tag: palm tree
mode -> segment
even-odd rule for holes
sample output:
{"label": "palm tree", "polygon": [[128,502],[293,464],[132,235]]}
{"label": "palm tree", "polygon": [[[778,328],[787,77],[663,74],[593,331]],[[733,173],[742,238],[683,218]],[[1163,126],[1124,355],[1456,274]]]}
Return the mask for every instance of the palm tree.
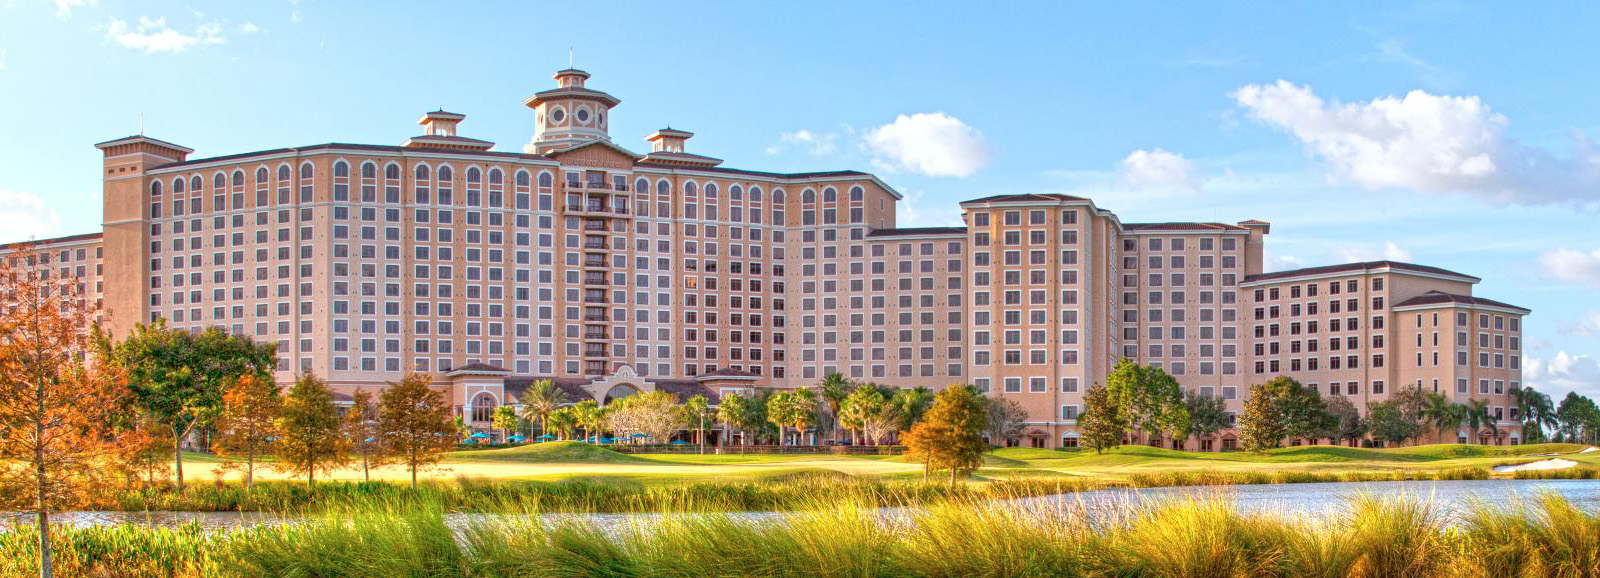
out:
{"label": "palm tree", "polygon": [[1480,399],[1472,399],[1464,408],[1464,416],[1472,435],[1476,436],[1482,426],[1493,425],[1494,421],[1490,415],[1487,401]]}
{"label": "palm tree", "polygon": [[830,433],[836,433],[841,407],[844,401],[850,394],[854,385],[840,373],[835,372],[827,374],[819,385],[821,396],[826,403],[828,409],[829,427]]}
{"label": "palm tree", "polygon": [[786,426],[790,421],[790,416],[794,407],[790,399],[792,392],[777,392],[767,397],[766,412],[766,420],[778,428],[778,440],[780,446],[785,445],[784,435]]}
{"label": "palm tree", "polygon": [[585,438],[598,438],[598,432],[604,428],[604,410],[592,399],[579,402],[571,407],[577,425],[585,430]]}
{"label": "palm tree", "polygon": [[1425,423],[1434,429],[1439,442],[1444,443],[1444,433],[1448,430],[1458,430],[1464,418],[1463,407],[1453,403],[1445,395],[1430,392],[1425,394],[1423,407],[1419,415]]}
{"label": "palm tree", "polygon": [[[720,399],[717,409],[717,419],[724,424],[723,433],[725,443],[731,440],[731,430],[736,425],[742,427],[750,419],[751,411],[751,400],[747,396],[731,392]],[[750,441],[749,436],[745,436],[742,445],[749,445]]]}
{"label": "palm tree", "polygon": [[1551,399],[1546,395],[1530,387],[1523,386],[1512,389],[1511,394],[1512,399],[1522,420],[1523,428],[1523,442],[1530,442],[1544,439],[1546,426],[1555,427],[1558,422],[1554,419],[1554,407]]}
{"label": "palm tree", "polygon": [[532,383],[520,397],[523,407],[523,418],[533,421],[536,417],[539,422],[541,435],[548,435],[546,422],[548,415],[560,407],[566,400],[563,391],[557,388],[551,380],[539,380]]}
{"label": "palm tree", "polygon": [[705,421],[710,415],[708,399],[703,395],[697,394],[688,399],[681,407],[689,427],[696,431],[696,439],[699,446],[699,453],[704,453],[705,445]]}
{"label": "palm tree", "polygon": [[791,406],[788,417],[789,423],[794,426],[797,432],[797,446],[802,439],[805,428],[816,424],[818,419],[818,395],[808,387],[801,387],[791,392],[790,401]]}
{"label": "palm tree", "polygon": [[905,432],[921,420],[922,416],[932,404],[934,397],[933,392],[926,387],[919,386],[914,388],[895,390],[889,402],[889,410],[895,415],[894,432]]}

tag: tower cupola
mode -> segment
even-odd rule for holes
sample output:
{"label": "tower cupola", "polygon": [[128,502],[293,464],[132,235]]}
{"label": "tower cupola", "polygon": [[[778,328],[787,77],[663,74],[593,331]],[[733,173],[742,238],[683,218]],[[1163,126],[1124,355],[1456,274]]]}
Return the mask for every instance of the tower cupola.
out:
{"label": "tower cupola", "polygon": [[534,137],[524,148],[526,153],[541,154],[563,150],[596,141],[610,141],[608,131],[609,111],[621,101],[607,93],[587,88],[585,84],[590,75],[585,71],[569,68],[555,73],[557,88],[536,93],[523,103],[536,111]]}

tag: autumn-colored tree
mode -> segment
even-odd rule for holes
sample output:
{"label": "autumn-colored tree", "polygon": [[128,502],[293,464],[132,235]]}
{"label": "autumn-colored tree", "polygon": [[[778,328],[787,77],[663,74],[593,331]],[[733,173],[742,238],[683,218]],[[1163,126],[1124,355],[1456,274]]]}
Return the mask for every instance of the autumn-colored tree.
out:
{"label": "autumn-colored tree", "polygon": [[276,426],[280,437],[276,443],[277,459],[273,468],[294,475],[306,475],[308,487],[314,486],[316,472],[330,472],[348,463],[348,443],[342,431],[342,421],[333,402],[333,395],[325,381],[309,372],[300,375],[286,396]]}
{"label": "autumn-colored tree", "polygon": [[171,472],[170,466],[171,430],[160,420],[139,414],[134,410],[124,409],[128,414],[127,423],[119,424],[112,439],[116,466],[129,488],[137,486],[154,487],[167,480]]}
{"label": "autumn-colored tree", "polygon": [[126,379],[119,367],[105,359],[106,342],[95,323],[95,308],[80,289],[81,279],[67,276],[46,278],[49,267],[33,268],[37,256],[24,247],[0,262],[0,509],[33,510],[36,518],[40,576],[51,576],[50,513],[75,506],[91,491],[111,449],[107,416],[126,392]]}
{"label": "autumn-colored tree", "polygon": [[352,394],[352,404],[346,413],[343,424],[343,432],[352,453],[352,461],[360,460],[364,481],[370,481],[370,471],[389,462],[389,457],[382,450],[377,429],[377,408],[371,393],[364,390],[359,389]]}
{"label": "autumn-colored tree", "polygon": [[416,489],[418,469],[435,466],[444,452],[451,450],[455,445],[456,429],[449,406],[441,393],[429,387],[430,376],[420,373],[410,373],[397,383],[391,383],[379,396],[377,417],[378,437],[387,454],[397,462],[405,465],[410,471],[412,488]]}
{"label": "autumn-colored tree", "polygon": [[253,489],[253,475],[256,457],[270,453],[269,445],[276,436],[276,420],[282,408],[282,399],[278,386],[269,379],[254,373],[239,375],[223,394],[223,411],[217,425],[216,448],[218,455],[228,460],[230,465],[237,465],[241,457],[245,469],[246,491]]}
{"label": "autumn-colored tree", "polygon": [[920,422],[913,426],[903,439],[907,447],[906,460],[925,463],[925,477],[933,471],[946,469],[950,470],[950,484],[976,470],[982,464],[982,455],[988,448],[981,435],[987,426],[987,410],[983,399],[973,388],[963,385],[952,385],[936,394],[933,404]]}
{"label": "autumn-colored tree", "polygon": [[131,335],[114,346],[111,357],[128,372],[129,388],[137,407],[153,418],[163,420],[172,430],[172,452],[179,491],[184,489],[182,442],[191,432],[213,426],[223,407],[222,395],[225,387],[244,374],[264,374],[273,366],[275,343],[254,343],[248,336],[230,335],[216,327],[197,333],[168,327],[161,318],[154,323],[137,325]]}
{"label": "autumn-colored tree", "polygon": [[1085,408],[1077,421],[1081,444],[1093,450],[1098,454],[1121,444],[1126,434],[1128,425],[1106,386],[1100,383],[1095,383],[1088,388],[1084,397]]}

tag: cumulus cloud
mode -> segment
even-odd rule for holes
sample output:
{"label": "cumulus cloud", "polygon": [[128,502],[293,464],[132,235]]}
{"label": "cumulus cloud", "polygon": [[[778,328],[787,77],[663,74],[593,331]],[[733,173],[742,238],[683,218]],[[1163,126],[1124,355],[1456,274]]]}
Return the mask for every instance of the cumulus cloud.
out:
{"label": "cumulus cloud", "polygon": [[1197,192],[1200,187],[1194,163],[1182,156],[1159,148],[1151,150],[1135,150],[1122,160],[1118,172],[1119,177],[1123,183],[1136,188],[1193,192]]}
{"label": "cumulus cloud", "polygon": [[[1562,350],[1549,359],[1528,357],[1524,365],[1524,382],[1549,393],[1553,390],[1568,390],[1577,391],[1593,396],[1600,393],[1600,362],[1587,355],[1575,355]],[[1558,401],[1561,396],[1552,394]]]}
{"label": "cumulus cloud", "polygon": [[246,21],[238,26],[238,31],[243,34],[253,34],[262,31],[259,27],[252,22]]}
{"label": "cumulus cloud", "polygon": [[1600,336],[1600,310],[1586,311],[1577,320],[1561,324],[1559,331],[1563,334],[1583,337],[1590,336]]}
{"label": "cumulus cloud", "polygon": [[60,215],[53,210],[46,207],[41,197],[32,193],[0,188],[0,229],[13,241],[19,241],[52,236],[58,232],[60,223]]}
{"label": "cumulus cloud", "polygon": [[825,133],[815,132],[805,129],[801,129],[793,132],[780,133],[778,142],[766,148],[767,155],[778,155],[791,148],[798,148],[816,156],[823,156],[830,155],[837,151],[837,143],[840,134],[829,132]]}
{"label": "cumulus cloud", "polygon": [[1586,254],[1584,251],[1565,248],[1556,248],[1541,255],[1540,262],[1544,272],[1550,277],[1563,282],[1600,287],[1600,249]]}
{"label": "cumulus cloud", "polygon": [[864,133],[864,145],[873,155],[872,163],[880,169],[891,172],[905,171],[938,177],[965,177],[974,174],[988,163],[990,156],[989,147],[981,133],[957,118],[941,112],[898,115],[894,122],[871,129]]}
{"label": "cumulus cloud", "polygon": [[1446,96],[1415,89],[1402,97],[1388,96],[1365,102],[1326,102],[1308,87],[1280,80],[1272,84],[1242,86],[1231,96],[1253,118],[1291,132],[1315,155],[1331,165],[1332,175],[1367,189],[1406,188],[1427,192],[1471,195],[1499,203],[1588,205],[1600,203],[1600,155],[1586,138],[1578,135],[1572,155],[1564,158],[1540,148],[1524,146],[1504,135],[1509,120],[1475,96]]}
{"label": "cumulus cloud", "polygon": [[60,18],[70,18],[74,10],[81,7],[97,5],[98,0],[53,0],[57,10],[57,16]]}
{"label": "cumulus cloud", "polygon": [[192,34],[185,34],[168,27],[165,18],[140,17],[137,27],[133,28],[125,21],[112,19],[108,27],[107,34],[108,38],[127,48],[143,51],[148,54],[161,53],[180,53],[198,45],[213,45],[225,43],[227,39],[222,34],[222,23],[214,21],[201,23]]}
{"label": "cumulus cloud", "polygon": [[1383,260],[1396,261],[1410,261],[1413,257],[1412,253],[1389,240],[1381,247],[1369,245],[1353,245],[1337,247],[1330,252],[1335,259],[1348,263]]}

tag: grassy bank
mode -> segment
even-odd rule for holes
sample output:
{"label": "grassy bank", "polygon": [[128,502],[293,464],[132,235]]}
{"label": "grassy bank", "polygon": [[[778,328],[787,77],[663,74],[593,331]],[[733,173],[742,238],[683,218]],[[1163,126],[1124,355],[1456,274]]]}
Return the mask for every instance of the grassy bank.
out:
{"label": "grassy bank", "polygon": [[[584,576],[713,578],[727,576],[887,577],[1046,576],[1386,577],[1595,576],[1600,564],[1600,518],[1551,495],[1506,507],[1481,505],[1451,519],[1420,500],[1355,497],[1332,519],[1308,519],[1241,512],[1224,499],[1202,495],[1149,504],[1130,504],[1118,514],[1093,521],[1072,501],[1027,510],[998,508],[964,499],[944,500],[901,517],[882,518],[870,507],[849,504],[789,514],[774,523],[727,515],[670,515],[607,532],[578,522],[522,517],[455,528],[446,525],[440,505],[382,504],[328,514],[299,525],[264,527],[216,534],[135,527],[63,531],[57,534],[58,575],[142,577],[239,576],[461,577]],[[0,577],[36,575],[29,530],[0,531]]]}

